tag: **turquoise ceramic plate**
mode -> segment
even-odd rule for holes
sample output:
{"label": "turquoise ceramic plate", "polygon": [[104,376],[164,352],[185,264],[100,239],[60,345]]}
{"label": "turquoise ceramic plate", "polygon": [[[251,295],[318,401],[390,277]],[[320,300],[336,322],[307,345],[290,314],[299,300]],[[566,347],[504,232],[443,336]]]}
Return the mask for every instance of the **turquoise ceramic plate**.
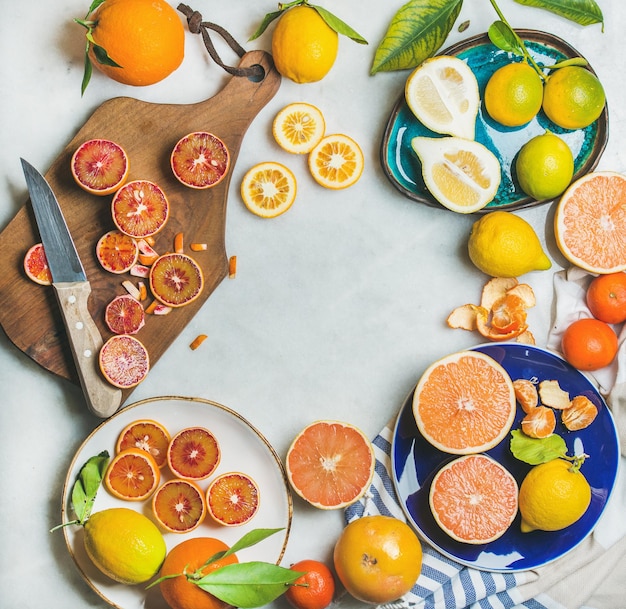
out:
{"label": "turquoise ceramic plate", "polygon": [[[501,183],[495,198],[481,211],[512,210],[547,203],[548,200],[537,201],[522,192],[517,182],[514,170],[514,161],[522,145],[530,139],[548,129],[563,138],[569,145],[575,160],[574,180],[593,170],[596,166],[608,140],[608,110],[606,106],[599,119],[587,128],[578,130],[565,130],[555,125],[541,112],[527,125],[517,128],[508,128],[498,124],[489,117],[481,105],[476,124],[476,140],[487,146],[500,160],[502,171]],[[444,137],[429,130],[417,120],[406,104],[403,91],[393,109],[385,131],[381,148],[381,162],[384,170],[393,185],[404,195],[413,200],[444,209],[430,194],[424,184],[419,160],[411,147],[411,141],[415,136]],[[487,35],[483,34],[463,41],[442,51],[441,55],[455,55],[466,61],[476,76],[482,98],[487,81],[496,69],[511,61],[512,56],[493,45]],[[515,30],[539,65],[551,65],[561,60],[582,55],[564,41],[550,34],[531,30]]]}

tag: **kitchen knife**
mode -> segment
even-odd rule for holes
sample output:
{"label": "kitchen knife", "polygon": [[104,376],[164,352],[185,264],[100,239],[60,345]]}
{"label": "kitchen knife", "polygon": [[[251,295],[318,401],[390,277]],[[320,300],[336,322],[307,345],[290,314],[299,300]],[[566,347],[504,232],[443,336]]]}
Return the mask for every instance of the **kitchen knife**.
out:
{"label": "kitchen knife", "polygon": [[98,356],[103,340],[95,323],[88,312],[88,299],[91,292],[91,288],[62,213],[54,194],[44,177],[31,165],[25,159],[21,159],[23,169],[36,221],[52,277],[52,284],[61,311],[81,385],[89,408],[94,414],[102,418],[110,417],[121,405],[122,394],[121,390],[109,384],[99,372]]}

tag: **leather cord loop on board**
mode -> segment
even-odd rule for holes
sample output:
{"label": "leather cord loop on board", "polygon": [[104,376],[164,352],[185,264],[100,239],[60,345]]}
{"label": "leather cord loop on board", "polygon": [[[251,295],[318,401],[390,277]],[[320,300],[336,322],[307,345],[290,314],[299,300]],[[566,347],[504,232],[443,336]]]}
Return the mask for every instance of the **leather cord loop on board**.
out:
{"label": "leather cord loop on board", "polygon": [[234,76],[242,76],[254,79],[262,79],[264,75],[264,69],[259,65],[254,65],[246,67],[233,67],[224,64],[216,50],[209,34],[209,30],[213,30],[221,36],[235,53],[241,58],[246,52],[244,48],[237,42],[229,32],[219,25],[209,22],[202,21],[202,15],[185,4],[179,4],[177,8],[187,19],[189,31],[194,34],[201,34],[205,46],[211,58],[228,73]]}

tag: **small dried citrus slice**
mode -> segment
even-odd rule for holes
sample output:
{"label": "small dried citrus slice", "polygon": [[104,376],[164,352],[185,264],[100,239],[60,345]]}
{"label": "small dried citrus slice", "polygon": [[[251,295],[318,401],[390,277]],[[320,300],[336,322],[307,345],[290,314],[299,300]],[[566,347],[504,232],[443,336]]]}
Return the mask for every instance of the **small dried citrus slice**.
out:
{"label": "small dried citrus slice", "polygon": [[369,440],[362,431],[350,424],[337,421],[317,421],[304,428],[295,438],[288,451],[285,463],[289,481],[292,487],[299,496],[316,507],[323,509],[336,509],[343,508],[353,503],[363,496],[369,487],[374,473],[375,458],[373,448]]}
{"label": "small dried citrus slice", "polygon": [[208,513],[217,523],[229,526],[238,526],[246,523],[257,513],[260,503],[259,488],[253,479],[248,475],[238,472],[230,472],[221,475],[214,479],[208,487],[206,496]]}
{"label": "small dried citrus slice", "polygon": [[150,270],[149,279],[150,287],[155,298],[164,305],[172,307],[180,307],[190,303],[198,297],[203,289],[204,281],[202,270],[195,260],[188,255],[177,253],[169,253],[161,256],[154,262]]}
{"label": "small dried citrus slice", "polygon": [[199,131],[188,134],[179,140],[172,151],[170,159],[172,170],[176,178],[185,185],[197,189],[211,188],[221,182],[227,174],[230,164],[230,157],[228,149],[224,142],[214,134]]}
{"label": "small dried citrus slice", "polygon": [[321,111],[313,105],[303,102],[295,102],[286,106],[278,112],[274,119],[272,127],[273,135],[279,146],[288,152],[298,154],[308,153],[316,146],[325,134],[325,120]]}
{"label": "small dried citrus slice", "polygon": [[359,145],[351,138],[343,134],[326,135],[313,149],[309,154],[308,165],[310,172],[317,183],[327,188],[336,190],[349,187],[358,181],[362,174],[364,167],[364,155]]}
{"label": "small dried citrus slice", "polygon": [[281,215],[291,207],[295,199],[297,191],[297,185],[295,176],[289,168],[277,162],[262,162],[252,167],[243,177],[240,190],[242,198],[246,206],[252,213],[264,218],[271,218]]}
{"label": "small dried citrus slice", "polygon": [[484,544],[495,540],[502,536],[513,522],[518,510],[518,486],[514,477],[501,465],[487,455],[470,455],[457,458],[440,469],[436,474],[432,482],[429,494],[429,501],[432,513],[439,526],[452,538],[463,543],[474,544]]}
{"label": "small dried citrus slice", "polygon": [[99,353],[99,365],[102,373],[109,383],[119,388],[124,389],[136,386],[146,378],[149,370],[149,355],[144,345],[135,337],[127,335],[115,335],[105,342]]}
{"label": "small dried citrus slice", "polygon": [[131,422],[120,432],[116,444],[116,453],[131,448],[141,449],[148,452],[153,458],[160,469],[166,464],[167,458],[167,450],[171,437],[167,429],[160,423],[156,421],[148,419],[144,419]]}
{"label": "small dried citrus slice", "polygon": [[78,185],[89,193],[102,196],[112,194],[122,186],[126,179],[129,171],[129,159],[124,149],[118,144],[112,141],[104,139],[93,139],[82,143],[74,153],[71,160],[71,172]]}
{"label": "small dried citrus slice", "polygon": [[180,478],[190,480],[200,480],[205,479],[213,473],[219,464],[221,456],[221,450],[218,442],[213,433],[202,427],[190,427],[179,431],[172,439],[167,450],[167,462],[173,474]]}
{"label": "small dried citrus slice", "polygon": [[29,248],[24,257],[24,269],[27,276],[33,281],[41,285],[51,285],[52,281],[52,276],[48,264],[44,249],[42,244],[38,243]]}
{"label": "small dried citrus slice", "polygon": [[152,499],[152,507],[154,515],[159,524],[166,530],[173,533],[187,533],[194,530],[204,521],[207,511],[204,494],[197,484],[188,480],[174,479],[166,482],[157,490]]}
{"label": "small dried citrus slice", "polygon": [[121,232],[134,238],[145,238],[156,234],[162,229],[169,217],[169,202],[162,189],[156,183],[146,180],[135,180],[124,185],[114,195],[111,206],[113,221]]}
{"label": "small dried citrus slice", "polygon": [[136,241],[132,238],[116,230],[105,233],[96,244],[96,257],[103,268],[111,273],[120,274],[130,271],[137,261],[139,251]]}
{"label": "small dried citrus slice", "polygon": [[105,308],[105,321],[110,330],[116,334],[136,334],[145,324],[145,315],[143,307],[139,301],[132,296],[126,294],[115,297]]}
{"label": "small dried citrus slice", "polygon": [[118,498],[131,501],[141,501],[148,498],[156,489],[160,480],[160,470],[154,458],[144,450],[136,448],[128,448],[116,454],[109,464],[104,477],[104,484],[109,492]]}

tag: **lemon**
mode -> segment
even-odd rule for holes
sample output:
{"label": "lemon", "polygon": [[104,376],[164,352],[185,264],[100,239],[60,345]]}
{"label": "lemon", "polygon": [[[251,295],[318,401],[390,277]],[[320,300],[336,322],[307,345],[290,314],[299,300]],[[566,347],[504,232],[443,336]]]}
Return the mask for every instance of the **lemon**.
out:
{"label": "lemon", "polygon": [[495,71],[488,81],[484,93],[485,108],[492,119],[505,126],[516,127],[526,124],[535,117],[541,108],[543,96],[543,82],[537,71],[525,62],[508,63]]}
{"label": "lemon", "polygon": [[405,84],[405,98],[408,106],[421,123],[433,132],[470,139],[475,139],[475,125],[480,103],[478,85],[475,75],[466,63],[457,57],[443,55],[425,60],[411,73]]}
{"label": "lemon", "polygon": [[315,9],[308,6],[300,5],[287,10],[280,18],[274,30],[272,38],[272,53],[276,69],[282,75],[298,83],[306,83],[319,81],[330,71],[336,59],[338,50],[338,34],[329,26]]}
{"label": "lemon", "polygon": [[579,465],[563,459],[556,459],[533,467],[522,482],[519,495],[519,508],[522,516],[521,527],[522,532],[529,532],[535,530],[553,531],[560,530],[579,520],[586,511],[591,501],[591,489],[585,477],[579,470]]}
{"label": "lemon", "polygon": [[525,193],[538,200],[545,200],[554,198],[562,194],[572,181],[574,170],[574,161],[572,153],[566,142],[558,136],[546,130],[545,133],[534,137],[522,146],[515,163],[516,174],[521,188]]}
{"label": "lemon", "polygon": [[163,536],[154,523],[141,513],[127,508],[111,508],[92,513],[84,527],[84,539],[85,549],[89,557],[98,569],[116,581],[126,584],[135,584],[148,581],[158,572],[166,555],[166,546]]}
{"label": "lemon", "polygon": [[495,155],[482,144],[476,141],[458,137],[431,138],[419,136],[412,139],[411,144],[421,162],[424,181],[431,194],[443,205],[453,211],[461,213],[472,213],[486,206],[496,195],[501,179],[501,170],[500,163]]}
{"label": "lemon", "polygon": [[548,270],[551,266],[551,262],[544,252],[540,242],[532,226],[522,218],[510,212],[502,211],[494,211],[485,215],[473,224],[468,242],[468,250],[470,258],[474,265],[488,275],[495,277],[517,277],[531,271],[538,270]]}

